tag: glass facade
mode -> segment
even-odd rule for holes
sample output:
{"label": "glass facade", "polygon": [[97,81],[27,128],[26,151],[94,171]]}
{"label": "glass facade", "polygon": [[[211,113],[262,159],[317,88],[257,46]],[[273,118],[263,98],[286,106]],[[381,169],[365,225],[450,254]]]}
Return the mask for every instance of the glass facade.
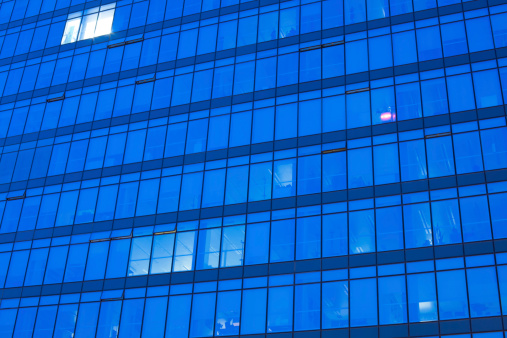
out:
{"label": "glass facade", "polygon": [[507,320],[507,0],[94,0],[5,0],[0,3],[0,337],[159,337],[196,338],[217,336],[295,338],[388,338],[393,337],[504,338]]}

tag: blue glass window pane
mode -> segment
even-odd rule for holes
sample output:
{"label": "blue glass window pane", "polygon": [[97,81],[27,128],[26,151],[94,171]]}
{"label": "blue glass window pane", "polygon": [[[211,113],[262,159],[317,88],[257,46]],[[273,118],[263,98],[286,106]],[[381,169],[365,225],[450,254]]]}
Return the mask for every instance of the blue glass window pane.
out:
{"label": "blue glass window pane", "polygon": [[[251,61],[253,62],[248,62],[236,64],[235,68],[234,89],[234,95],[248,93],[253,91],[254,85],[254,80],[255,62]],[[252,19],[256,17],[247,18],[247,19]]]}
{"label": "blue glass window pane", "polygon": [[501,13],[503,14],[493,15],[490,16],[494,39],[495,44],[496,48],[507,47],[507,13]]}
{"label": "blue glass window pane", "polygon": [[101,302],[100,313],[96,335],[96,336],[107,337],[114,337],[118,335],[120,318],[120,314],[122,303],[121,301],[108,301],[104,302]]}
{"label": "blue glass window pane", "polygon": [[420,93],[419,83],[408,83],[410,84],[397,85],[396,90],[397,118],[400,120],[404,120],[418,118],[422,117],[422,113]]}
{"label": "blue glass window pane", "polygon": [[377,325],[377,287],[376,279],[362,279],[360,280],[354,280],[350,281],[350,327]]}
{"label": "blue glass window pane", "polygon": [[[31,307],[29,308],[23,308],[19,309],[16,321],[16,324],[14,332],[14,337],[18,338],[19,337],[32,337],[36,316],[37,311],[37,307]],[[0,314],[0,318],[3,319],[2,317]]]}
{"label": "blue glass window pane", "polygon": [[114,213],[116,202],[118,190],[118,185],[113,185],[109,186],[105,186],[101,187],[99,193],[98,198],[98,202],[96,208],[95,221],[110,220],[114,218]]}
{"label": "blue glass window pane", "polygon": [[412,30],[409,31],[393,34],[393,48],[394,64],[395,66],[417,62],[417,51],[415,39],[415,32]]}
{"label": "blue glass window pane", "polygon": [[300,34],[299,33],[299,7],[295,7],[283,10],[280,10],[280,24],[279,37],[280,39]]}
{"label": "blue glass window pane", "polygon": [[434,245],[453,244],[462,242],[458,204],[456,199],[449,200],[441,201],[431,203],[434,235]]}
{"label": "blue glass window pane", "polygon": [[296,192],[295,172],[296,170],[296,159],[288,159],[274,162],[273,177],[273,198],[278,198],[295,196]]}
{"label": "blue glass window pane", "polygon": [[349,250],[351,254],[374,252],[375,250],[375,222],[373,210],[363,210],[365,211],[349,212]]}
{"label": "blue glass window pane", "polygon": [[[257,61],[255,73],[255,90],[264,90],[276,87],[276,66],[277,58],[273,57],[271,58],[261,59]],[[274,12],[270,14],[276,13]],[[273,36],[276,37],[276,35]]]}
{"label": "blue glass window pane", "polygon": [[346,95],[347,123],[347,129],[367,126],[371,124],[370,103],[370,96],[369,92],[363,92],[359,93]]}
{"label": "blue glass window pane", "polygon": [[449,24],[441,25],[441,30],[443,46],[444,56],[447,57],[462,54],[466,54],[468,51],[465,29],[463,20],[458,22],[451,23]]}
{"label": "blue glass window pane", "polygon": [[447,77],[447,86],[448,90],[450,110],[452,114],[454,112],[464,111],[472,109],[475,109],[474,95],[473,91],[471,75],[469,74],[460,75]]}
{"label": "blue glass window pane", "polygon": [[227,267],[238,266],[243,265],[243,260],[245,237],[245,226],[236,226],[232,227],[228,227],[223,229],[222,237],[221,260],[220,267]]}
{"label": "blue glass window pane", "polygon": [[264,223],[248,224],[246,230],[245,259],[245,265],[260,264],[267,263],[269,254],[269,240],[270,222]]}
{"label": "blue glass window pane", "polygon": [[278,35],[278,12],[272,12],[265,14],[259,15],[259,21],[258,42],[262,42],[276,39]]}
{"label": "blue glass window pane", "polygon": [[46,248],[39,249],[33,250],[32,249],[30,259],[28,263],[24,285],[26,286],[37,285],[41,285],[43,280],[44,272],[48,255],[49,250],[50,249]]}
{"label": "blue glass window pane", "polygon": [[142,334],[142,338],[164,338],[164,332],[166,316],[167,309],[168,297],[156,297],[154,298],[147,298],[145,307]]}
{"label": "blue glass window pane", "polygon": [[349,0],[344,0],[344,7],[345,25],[347,25],[365,21],[366,19],[366,6],[365,1],[359,0],[361,1]]}
{"label": "blue glass window pane", "polygon": [[412,12],[412,1],[404,0],[391,0],[391,15],[398,15]]}
{"label": "blue glass window pane", "polygon": [[478,72],[474,72],[473,75],[474,89],[476,96],[477,104],[477,108],[484,108],[501,105],[503,104],[502,95],[498,74],[498,71],[496,69],[492,70]]}
{"label": "blue glass window pane", "polygon": [[480,141],[478,132],[472,132],[470,133],[454,134],[453,140],[456,162],[456,170],[458,174],[482,171],[483,167],[482,157],[480,145]]}
{"label": "blue glass window pane", "polygon": [[196,153],[200,152],[205,151],[206,147],[206,143],[208,124],[208,119],[203,119],[199,120],[189,122],[186,144],[186,149],[185,153],[188,154]]}
{"label": "blue glass window pane", "polygon": [[175,234],[166,234],[164,235],[157,235],[153,237],[153,250],[152,254],[151,263],[150,274],[165,273],[171,272],[172,263],[174,246]]}
{"label": "blue glass window pane", "polygon": [[376,124],[387,123],[396,121],[396,105],[393,86],[387,87],[371,90],[371,105],[372,123],[376,125]]}
{"label": "blue glass window pane", "polygon": [[479,196],[475,197],[465,198],[460,199],[460,207],[464,241],[467,242],[477,241],[491,239],[491,228],[488,205],[487,198],[486,196]]}
{"label": "blue glass window pane", "polygon": [[400,206],[395,207],[382,208],[376,209],[376,230],[378,251],[398,250],[403,249],[403,236],[402,211]]}
{"label": "blue glass window pane", "polygon": [[454,165],[453,150],[450,137],[438,137],[426,140],[427,152],[428,168],[430,178],[443,176],[454,175],[455,173]]}
{"label": "blue glass window pane", "polygon": [[134,299],[132,300],[127,300],[123,301],[123,305],[121,313],[121,318],[119,330],[122,332],[122,336],[132,338],[140,336],[144,306],[144,299]]}
{"label": "blue glass window pane", "polygon": [[136,209],[136,216],[140,216],[154,214],[156,213],[156,209],[159,190],[159,179],[152,180],[145,180],[140,182],[139,193]]}
{"label": "blue glass window pane", "polygon": [[472,318],[480,317],[495,316],[500,315],[500,309],[498,289],[495,267],[486,267],[488,268],[470,269],[467,270],[467,274],[468,290],[470,306],[470,313]]}
{"label": "blue glass window pane", "polygon": [[11,257],[11,253],[10,252],[0,253],[0,287],[3,287],[4,285],[7,274],[9,263]]}
{"label": "blue glass window pane", "polygon": [[206,26],[200,28],[199,33],[197,51],[197,55],[203,54],[210,53],[215,51],[216,39],[218,29],[218,25],[214,25]]}
{"label": "blue glass window pane", "polygon": [[322,329],[338,328],[347,327],[349,318],[349,306],[348,302],[349,292],[348,281],[339,281],[341,282],[325,283],[322,284]]}
{"label": "blue glass window pane", "polygon": [[192,231],[190,232],[186,232],[178,233],[176,239],[174,258],[173,265],[173,271],[190,271],[194,269],[194,261],[196,249],[197,233],[198,232]]}
{"label": "blue glass window pane", "polygon": [[507,302],[506,304],[507,298],[507,266],[499,266],[497,267],[498,275],[498,281],[500,293],[500,297],[502,306],[502,313],[506,313],[507,311]]}
{"label": "blue glass window pane", "polygon": [[161,213],[173,211],[178,211],[178,205],[180,192],[181,176],[177,175],[178,176],[165,177],[161,179],[159,195],[158,207],[157,212]]}
{"label": "blue glass window pane", "polygon": [[[244,290],[242,300],[241,323],[241,334],[247,334],[264,333],[266,325],[266,313],[267,293],[267,289],[263,288],[261,289]],[[286,298],[283,302],[287,302]]]}
{"label": "blue glass window pane", "polygon": [[367,8],[368,20],[373,20],[386,17],[389,16],[389,2],[386,0],[367,0]]}
{"label": "blue glass window pane", "polygon": [[248,199],[250,202],[255,201],[270,199],[271,197],[272,169],[272,165],[271,161],[266,163],[262,163],[253,165],[250,166],[249,193],[249,197]]}
{"label": "blue glass window pane", "polygon": [[347,216],[346,212],[341,214],[324,215],[322,221],[322,257],[330,257],[334,256],[345,255],[348,253],[347,220]]}
{"label": "blue glass window pane", "polygon": [[95,243],[91,243],[87,260],[85,276],[85,280],[103,279],[105,274],[107,259],[109,248],[109,242],[99,242]]}
{"label": "blue glass window pane", "polygon": [[315,31],[321,30],[321,5],[316,3],[311,5],[301,6],[301,34],[307,33]]}
{"label": "blue glass window pane", "polygon": [[180,205],[179,210],[185,210],[196,209],[200,207],[201,201],[201,190],[202,188],[203,172],[198,173],[183,175],[183,179],[181,192]]}
{"label": "blue glass window pane", "polygon": [[25,275],[25,273],[27,266],[29,254],[30,250],[26,250],[20,251],[13,252],[5,285],[5,287],[11,287],[22,286]]}
{"label": "blue glass window pane", "polygon": [[416,141],[402,142],[399,143],[400,153],[400,158],[402,181],[408,181],[413,180],[422,179],[427,177],[426,160],[426,156],[425,145],[423,140],[414,140]]}
{"label": "blue glass window pane", "polygon": [[409,316],[410,322],[419,322],[434,321],[438,319],[436,295],[435,277],[434,273],[425,273],[423,274],[415,274],[407,275],[407,285],[409,308]]}
{"label": "blue glass window pane", "polygon": [[54,333],[54,337],[64,337],[69,335],[73,337],[77,316],[78,304],[72,304],[68,305],[60,305],[58,311]]}
{"label": "blue glass window pane", "polygon": [[372,161],[372,157],[371,148],[362,148],[348,151],[348,189],[369,186],[373,185]]}
{"label": "blue glass window pane", "polygon": [[217,46],[216,50],[219,51],[228,49],[235,48],[236,44],[237,26],[237,20],[230,21],[221,23],[220,22],[217,41]]}
{"label": "blue glass window pane", "polygon": [[483,17],[466,21],[467,35],[468,37],[469,49],[471,53],[475,52],[494,48],[491,27],[489,17]]}
{"label": "blue glass window pane", "polygon": [[215,336],[224,336],[239,335],[240,319],[241,291],[232,291],[230,292],[222,292],[218,293],[215,326]]}
{"label": "blue glass window pane", "polygon": [[[344,46],[342,45],[340,46],[335,46],[328,48],[322,49],[322,56],[323,78],[330,78],[345,75],[345,61]],[[324,8],[326,6],[323,2]],[[331,2],[335,0],[330,0]]]}
{"label": "blue glass window pane", "polygon": [[319,48],[318,50],[314,50],[303,52],[305,53],[300,53],[300,75],[299,82],[305,82],[317,80],[321,78],[322,64],[321,50]]}
{"label": "blue glass window pane", "polygon": [[17,309],[2,309],[4,310],[0,310],[0,334],[3,336],[7,337],[11,337],[13,333],[15,321],[16,319]]}
{"label": "blue glass window pane", "polygon": [[275,139],[278,140],[289,138],[297,136],[297,104],[289,104],[287,105],[281,105],[276,107],[276,114],[275,135]]}
{"label": "blue glass window pane", "polygon": [[242,146],[250,143],[251,133],[252,112],[243,112],[243,113],[239,113],[231,115],[230,140],[229,147]]}
{"label": "blue glass window pane", "polygon": [[222,170],[206,171],[204,179],[203,193],[202,206],[203,208],[223,205],[225,190],[225,169],[220,169]]}
{"label": "blue glass window pane", "polygon": [[254,111],[252,125],[252,143],[260,143],[264,142],[273,141],[274,127],[274,108],[267,108],[265,109],[259,109]]}
{"label": "blue glass window pane", "polygon": [[296,259],[299,260],[319,258],[321,257],[321,217],[319,216],[314,217],[298,218],[296,228]]}
{"label": "blue glass window pane", "polygon": [[431,116],[443,114],[447,114],[449,111],[447,99],[447,91],[444,77],[443,78],[425,81],[421,81],[421,86],[424,116]]}
{"label": "blue glass window pane", "polygon": [[247,198],[248,183],[245,178],[248,177],[249,166],[242,166],[238,167],[228,168],[227,173],[226,187],[225,204],[227,205],[246,202]]}
{"label": "blue glass window pane", "polygon": [[423,61],[441,58],[442,56],[442,50],[440,36],[440,31],[438,26],[429,27],[417,30],[417,46],[419,58],[419,61]]}
{"label": "blue glass window pane", "polygon": [[77,319],[76,332],[76,337],[87,337],[95,335],[97,323],[99,312],[100,303],[81,303],[79,309],[79,315]]}
{"label": "blue glass window pane", "polygon": [[413,248],[429,246],[433,245],[433,241],[430,212],[428,203],[423,203],[419,204],[404,205],[403,210],[405,233],[405,244],[406,248]]}
{"label": "blue glass window pane", "polygon": [[207,293],[203,294],[195,294],[193,298],[191,323],[190,332],[190,337],[208,337],[213,336],[213,328],[215,311],[215,307],[216,293]]}
{"label": "blue glass window pane", "polygon": [[294,314],[294,331],[311,330],[316,330],[320,329],[320,320],[321,316],[320,312],[321,306],[320,301],[321,297],[320,292],[320,284],[308,284],[304,285],[297,285],[295,291]]}
{"label": "blue glass window pane", "polygon": [[289,261],[294,260],[294,254],[295,246],[294,248],[295,238],[295,224],[294,220],[283,220],[270,223],[271,225],[270,262],[274,262]]}
{"label": "blue glass window pane", "polygon": [[317,193],[321,192],[321,158],[320,154],[315,156],[311,156],[303,157],[298,158],[298,179],[297,183],[298,191],[298,195],[310,194]]}
{"label": "blue glass window pane", "polygon": [[[192,102],[197,102],[205,100],[210,100],[213,86],[212,79],[213,81],[213,70],[208,70],[206,71],[198,72],[194,73],[194,77],[192,95]],[[210,131],[211,133],[211,128]]]}
{"label": "blue glass window pane", "polygon": [[[370,67],[371,70],[379,69],[388,67],[392,67],[393,63],[392,52],[392,48],[386,48],[386,46],[391,46],[391,39],[390,35],[385,35],[378,37],[369,39],[368,42],[369,57]],[[378,1],[376,2],[381,2],[382,0]]]}
{"label": "blue glass window pane", "polygon": [[376,185],[399,182],[400,178],[399,171],[399,165],[398,144],[389,144],[387,145],[377,146],[373,148],[374,150],[374,177]]}
{"label": "blue glass window pane", "polygon": [[[367,41],[365,40],[353,41],[355,42],[346,43],[345,47],[346,63],[346,74],[352,74],[367,71],[368,69],[368,64]],[[345,0],[346,4],[348,2],[363,2],[361,1]]]}
{"label": "blue glass window pane", "polygon": [[209,133],[208,138],[207,151],[226,148],[228,144],[229,134],[229,130],[230,116],[228,115],[221,116],[210,118],[209,127]]}
{"label": "blue glass window pane", "polygon": [[58,306],[46,306],[44,307],[40,307],[37,314],[37,318],[34,331],[33,336],[39,338],[52,337],[53,335],[54,326],[56,318],[57,310]]}
{"label": "blue glass window pane", "polygon": [[132,239],[132,243],[130,253],[130,257],[128,269],[128,276],[147,275],[149,270],[150,256],[152,241],[153,237],[149,236],[145,236],[141,237],[136,237]]}
{"label": "blue glass window pane", "polygon": [[481,142],[484,160],[485,170],[491,170],[498,169],[507,167],[507,144],[505,141],[507,138],[507,128],[494,128],[496,129],[481,130]]}
{"label": "blue glass window pane", "polygon": [[463,270],[456,270],[452,271],[437,272],[438,300],[440,319],[443,320],[465,318],[469,317],[467,295],[465,278],[465,274]]}
{"label": "blue glass window pane", "polygon": [[127,270],[127,266],[129,255],[130,243],[130,239],[124,239],[120,240],[115,240],[111,242],[109,253],[108,262],[106,273],[106,278],[112,278],[125,277]]}
{"label": "blue glass window pane", "polygon": [[323,175],[322,182],[322,190],[325,192],[346,189],[347,183],[346,152],[342,151],[337,153],[326,154],[322,156],[322,167],[323,165],[322,174]]}
{"label": "blue glass window pane", "polygon": [[217,98],[224,97],[232,95],[233,76],[234,68],[233,66],[224,67],[216,68],[214,73],[213,84],[213,91],[212,98]]}
{"label": "blue glass window pane", "polygon": [[88,244],[80,244],[78,245],[71,245],[69,249],[69,253],[66,267],[65,271],[64,282],[71,282],[82,281],[84,276],[85,266],[86,262],[86,258],[88,251]]}
{"label": "blue glass window pane", "polygon": [[268,315],[267,328],[268,332],[286,332],[292,330],[293,322],[293,295],[294,291],[292,286],[285,287],[269,288],[268,307]]}
{"label": "blue glass window pane", "polygon": [[119,189],[117,202],[115,214],[115,218],[125,218],[134,216],[136,202],[139,182],[131,182],[133,183],[121,184]]}
{"label": "blue glass window pane", "polygon": [[378,284],[379,292],[379,325],[406,323],[407,321],[407,300],[405,282],[405,276],[392,276],[394,277],[379,278]]}
{"label": "blue glass window pane", "polygon": [[221,229],[210,229],[206,230],[199,230],[199,238],[197,250],[196,261],[196,268],[197,270],[218,268],[219,259],[220,253],[221,233]]}
{"label": "blue glass window pane", "polygon": [[166,336],[184,337],[188,337],[189,330],[190,324],[190,317],[191,303],[192,295],[184,295],[182,296],[171,296],[169,300],[169,305],[167,315]]}
{"label": "blue glass window pane", "polygon": [[501,194],[493,194],[488,196],[489,198],[491,217],[493,228],[493,232],[494,238],[507,238],[507,208],[503,207],[507,199],[507,194],[503,193]]}

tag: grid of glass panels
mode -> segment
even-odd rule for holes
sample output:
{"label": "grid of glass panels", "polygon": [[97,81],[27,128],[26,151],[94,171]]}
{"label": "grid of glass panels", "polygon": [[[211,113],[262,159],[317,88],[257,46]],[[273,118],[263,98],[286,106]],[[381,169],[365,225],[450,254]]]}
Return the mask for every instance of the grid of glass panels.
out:
{"label": "grid of glass panels", "polygon": [[501,1],[413,0],[313,0],[271,1],[205,0],[147,1],[22,0],[1,2],[0,14],[0,337],[195,337],[259,335],[294,332],[294,337],[401,337],[504,338],[502,316],[507,314],[507,210],[507,129],[504,106],[507,95],[507,5]]}

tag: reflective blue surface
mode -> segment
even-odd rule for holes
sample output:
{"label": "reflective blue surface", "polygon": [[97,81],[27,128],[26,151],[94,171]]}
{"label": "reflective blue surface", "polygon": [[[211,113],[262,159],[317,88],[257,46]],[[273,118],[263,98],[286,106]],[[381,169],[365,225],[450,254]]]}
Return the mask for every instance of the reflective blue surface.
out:
{"label": "reflective blue surface", "polygon": [[232,336],[314,338],[403,337],[504,338],[507,297],[507,129],[504,101],[507,97],[507,5],[505,1],[407,0],[293,0],[289,1],[201,0],[148,1],[16,0],[0,4],[0,337],[193,337]]}

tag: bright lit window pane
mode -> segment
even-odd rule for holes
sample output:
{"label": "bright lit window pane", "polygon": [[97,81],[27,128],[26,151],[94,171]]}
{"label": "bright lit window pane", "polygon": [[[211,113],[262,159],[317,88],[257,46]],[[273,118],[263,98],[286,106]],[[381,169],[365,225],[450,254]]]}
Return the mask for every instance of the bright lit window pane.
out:
{"label": "bright lit window pane", "polygon": [[110,34],[111,32],[115,9],[113,3],[112,6],[102,6],[102,11],[99,13],[99,7],[93,8],[85,11],[85,17],[80,12],[74,13],[69,15],[69,19],[67,22],[62,40],[62,44],[65,44]]}
{"label": "bright lit window pane", "polygon": [[95,28],[97,19],[97,14],[93,14],[84,17],[82,22],[79,36],[79,40],[89,39],[94,37]]}
{"label": "bright lit window pane", "polygon": [[115,9],[103,12],[100,13],[94,35],[95,37],[104,35],[112,33],[111,32],[112,25],[114,14],[114,10]]}
{"label": "bright lit window pane", "polygon": [[67,22],[65,28],[64,33],[61,44],[65,44],[75,42],[77,39],[77,37],[81,20],[81,18],[76,18]]}

